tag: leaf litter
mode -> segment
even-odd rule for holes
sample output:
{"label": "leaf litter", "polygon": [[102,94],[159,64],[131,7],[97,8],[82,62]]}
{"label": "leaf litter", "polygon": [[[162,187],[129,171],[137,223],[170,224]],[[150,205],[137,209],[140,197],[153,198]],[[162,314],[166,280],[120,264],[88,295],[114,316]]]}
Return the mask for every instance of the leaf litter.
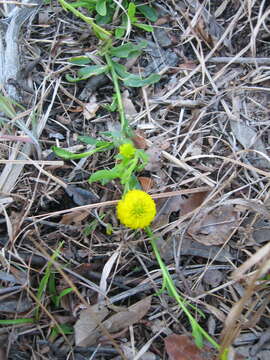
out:
{"label": "leaf litter", "polygon": [[[86,147],[77,144],[78,136],[87,136],[100,141],[108,141],[119,129],[119,120],[113,109],[113,87],[98,49],[97,39],[81,19],[72,17],[57,4],[38,3],[42,6],[26,25],[10,20],[15,13],[28,12],[28,6],[1,5],[1,18],[6,24],[1,33],[5,38],[0,56],[1,61],[7,45],[12,46],[18,41],[7,42],[9,34],[20,34],[22,41],[22,69],[29,69],[26,81],[21,75],[11,76],[8,84],[4,84],[3,66],[14,64],[20,58],[16,55],[10,63],[0,61],[0,81],[5,92],[1,93],[0,116],[1,130],[0,223],[1,267],[2,321],[15,321],[15,325],[3,325],[3,334],[16,334],[16,340],[8,345],[6,339],[0,343],[9,359],[27,359],[34,355],[57,359],[66,358],[71,350],[79,358],[111,358],[120,353],[124,341],[134,357],[154,356],[158,359],[173,356],[161,340],[171,332],[177,337],[189,333],[191,329],[171,298],[159,292],[162,282],[160,270],[142,233],[131,234],[119,227],[113,207],[103,206],[105,202],[119,200],[122,189],[118,180],[105,184],[89,184],[87,180],[96,170],[108,170],[115,166],[115,147],[104,153],[97,153],[86,159],[66,161],[61,166],[55,162],[51,149],[52,145],[78,152]],[[133,27],[127,42],[115,41],[116,55],[126,56],[134,50],[134,58],[122,57],[119,64],[126,65],[130,75],[120,85],[126,114],[133,128],[133,141],[136,148],[146,150],[149,156],[148,166],[138,175],[136,185],[151,193],[160,195],[171,190],[192,190],[188,196],[173,195],[157,201],[159,211],[154,224],[160,252],[179,290],[186,296],[194,295],[198,308],[205,312],[205,319],[198,312],[195,317],[204,329],[211,331],[216,340],[229,349],[231,358],[237,359],[236,350],[249,360],[269,358],[266,340],[268,309],[264,302],[269,296],[269,269],[267,264],[269,235],[269,48],[268,44],[269,10],[265,1],[195,1],[163,2],[152,1],[150,5],[150,19],[146,20],[142,11],[138,17],[139,25],[152,25],[153,32]],[[33,319],[36,289],[47,280],[48,284],[41,298],[40,321],[24,327],[16,320]],[[121,30],[122,7],[105,29],[113,33]],[[51,269],[47,271],[51,258],[62,240],[65,244]],[[75,69],[69,60],[86,58],[92,68],[81,65]],[[203,353],[184,338],[192,355],[202,357]],[[76,206],[86,207],[90,204],[99,211],[69,211]],[[206,184],[210,187],[208,191],[191,194],[193,190]],[[105,307],[116,298],[123,309]],[[83,304],[78,320],[69,314]],[[98,1],[97,9],[102,12],[108,1]],[[153,323],[162,319],[162,325],[156,334]],[[140,55],[137,50],[142,40],[147,42]],[[74,339],[86,352],[73,348]],[[79,82],[75,77],[75,71],[86,79]],[[225,327],[234,314],[233,328]],[[139,78],[154,75],[155,82]],[[244,347],[237,341],[246,335]],[[88,270],[82,273],[79,268],[83,263]],[[93,77],[93,69],[104,73]],[[14,160],[24,160],[24,165],[15,164]],[[15,31],[5,33],[5,29],[14,27]],[[59,308],[54,297],[60,295]],[[67,74],[76,80],[69,83]],[[129,86],[147,85],[144,89]],[[70,212],[61,218],[61,211]],[[22,26],[22,31],[15,30],[17,25]],[[17,103],[11,102],[14,94]],[[251,337],[259,332],[259,338]]]}

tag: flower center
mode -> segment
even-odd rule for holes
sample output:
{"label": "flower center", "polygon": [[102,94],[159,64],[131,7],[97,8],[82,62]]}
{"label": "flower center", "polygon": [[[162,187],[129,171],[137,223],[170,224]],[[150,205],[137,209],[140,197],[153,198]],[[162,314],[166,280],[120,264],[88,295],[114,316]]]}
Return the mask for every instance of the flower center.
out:
{"label": "flower center", "polygon": [[138,203],[134,204],[134,205],[132,209],[132,215],[138,217],[143,217],[141,216],[145,215],[145,208],[143,204]]}

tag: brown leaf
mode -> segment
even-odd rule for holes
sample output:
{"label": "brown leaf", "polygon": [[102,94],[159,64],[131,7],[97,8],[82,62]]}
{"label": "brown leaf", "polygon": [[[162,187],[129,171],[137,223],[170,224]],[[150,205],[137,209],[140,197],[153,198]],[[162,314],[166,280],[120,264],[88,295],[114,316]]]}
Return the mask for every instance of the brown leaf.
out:
{"label": "brown leaf", "polygon": [[208,195],[208,192],[200,192],[192,194],[191,194],[187,199],[182,202],[181,209],[181,216],[182,216],[190,212],[191,212],[200,206]]}
{"label": "brown leaf", "polygon": [[81,212],[71,213],[64,214],[60,222],[62,224],[68,225],[75,224],[76,226],[80,226],[82,221],[89,216],[89,213],[86,211],[79,211]]}
{"label": "brown leaf", "polygon": [[108,315],[108,308],[99,304],[96,304],[85,310],[81,311],[79,320],[76,323],[74,327],[75,333],[75,340],[76,346],[83,346],[81,347],[91,346],[95,344],[100,336],[101,336],[101,332],[99,327],[99,323]]}
{"label": "brown leaf", "polygon": [[146,139],[145,139],[143,131],[139,130],[137,130],[134,137],[132,137],[132,140],[134,144],[137,149],[141,149],[143,150],[147,149],[148,146],[147,145]]}
{"label": "brown leaf", "polygon": [[154,229],[155,228],[161,227],[169,223],[169,218],[172,212],[174,212],[179,211],[184,200],[181,195],[177,196],[173,196],[164,200],[165,199],[160,199],[156,201],[158,210],[154,221],[152,225]]}
{"label": "brown leaf", "polygon": [[203,348],[198,348],[192,340],[187,335],[182,335],[172,334],[165,338],[165,347],[168,354],[170,360],[215,360],[215,355],[213,349],[205,345]]}
{"label": "brown leaf", "polygon": [[127,327],[139,322],[147,313],[149,310],[151,305],[151,301],[152,297],[150,296],[143,299],[138,302],[127,308],[127,310],[119,312],[113,315],[107,320],[103,323],[103,325],[108,331],[112,333],[117,332]]}
{"label": "brown leaf", "polygon": [[202,209],[198,215],[188,228],[188,233],[193,239],[206,245],[219,245],[224,244],[233,231],[238,225],[239,221],[238,220],[239,217],[233,206],[229,205],[225,205],[215,208],[208,208]]}
{"label": "brown leaf", "polygon": [[138,177],[138,179],[141,185],[142,189],[146,192],[148,192],[153,186],[154,182],[152,178],[146,177]]}
{"label": "brown leaf", "polygon": [[140,321],[146,314],[149,310],[151,305],[151,296],[149,296],[127,308],[126,310],[119,312],[111,316],[103,322],[101,321],[108,315],[108,311],[107,307],[97,304],[85,310],[80,313],[80,319],[76,323],[74,327],[75,331],[75,341],[77,346],[83,346],[83,347],[95,345],[98,341],[102,334],[101,326],[103,327],[108,331],[112,333],[118,332]]}

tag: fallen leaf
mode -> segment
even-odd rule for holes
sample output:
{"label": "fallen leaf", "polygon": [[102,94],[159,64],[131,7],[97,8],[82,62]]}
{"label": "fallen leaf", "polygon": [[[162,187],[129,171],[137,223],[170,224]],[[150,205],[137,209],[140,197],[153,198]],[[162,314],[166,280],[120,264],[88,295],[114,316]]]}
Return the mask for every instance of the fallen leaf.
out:
{"label": "fallen leaf", "polygon": [[141,149],[143,150],[147,149],[148,146],[147,145],[146,139],[145,139],[143,131],[139,130],[138,129],[135,133],[135,136],[132,137],[132,140],[134,144],[137,149]]}
{"label": "fallen leaf", "polygon": [[178,249],[179,246],[181,246],[181,256],[192,256],[199,257],[207,259],[211,258],[212,259],[214,258],[216,262],[225,262],[229,260],[227,259],[233,260],[234,258],[226,247],[221,249],[220,250],[220,246],[214,246],[216,245],[208,246],[193,240],[190,236],[185,236],[175,235],[174,237],[170,236],[165,242],[162,238],[158,238],[157,244],[160,252],[165,261],[168,262],[174,259],[174,255],[175,251],[174,249]]}
{"label": "fallen leaf", "polygon": [[75,204],[80,206],[87,205],[89,204],[98,202],[99,200],[98,196],[92,192],[76,186],[70,185],[68,185],[65,189],[66,193],[72,198]]}
{"label": "fallen leaf", "polygon": [[145,192],[149,192],[153,186],[154,182],[152,178],[146,177],[138,177],[138,179],[140,183],[142,188]]}
{"label": "fallen leaf", "polygon": [[146,152],[149,157],[148,163],[145,167],[145,170],[153,172],[160,171],[161,165],[161,157],[162,149],[159,147],[155,145],[153,145],[147,149]]}
{"label": "fallen leaf", "polygon": [[172,334],[165,338],[165,347],[170,360],[212,360],[216,359],[214,350],[207,346],[205,346],[202,348],[198,348],[193,341],[189,336],[183,335]]}
{"label": "fallen leaf", "polygon": [[214,288],[218,286],[223,282],[224,276],[223,272],[220,271],[216,269],[208,269],[204,274],[203,279],[204,283],[209,285]]}
{"label": "fallen leaf", "polygon": [[134,324],[139,322],[147,313],[149,310],[151,305],[151,301],[152,297],[150,296],[143,299],[129,307],[128,307],[126,311],[121,311],[113,315],[107,320],[102,324],[110,333],[114,333],[119,331]]}
{"label": "fallen leaf", "polygon": [[70,213],[64,214],[60,222],[61,224],[68,225],[75,224],[76,226],[80,226],[82,221],[89,216],[89,212],[85,211],[78,211],[80,212]]}
{"label": "fallen leaf", "polygon": [[134,105],[131,99],[130,99],[128,90],[125,90],[122,94],[122,100],[126,116],[128,121],[133,121],[137,114],[138,114]]}
{"label": "fallen leaf", "polygon": [[88,309],[81,311],[79,319],[74,326],[75,332],[75,341],[77,346],[84,346],[82,347],[91,346],[97,344],[98,340],[103,334],[101,330],[103,326],[109,333],[116,333],[138,322],[146,315],[150,308],[152,296],[149,296],[127,308],[126,310],[119,312],[109,317],[106,321],[102,321],[108,315],[108,311],[107,307],[97,304]]}
{"label": "fallen leaf", "polygon": [[207,196],[209,192],[199,192],[197,193],[191,194],[184,200],[183,201],[181,207],[181,216],[182,216],[190,212],[191,212],[200,206],[203,202]]}
{"label": "fallen leaf", "polygon": [[0,305],[0,312],[3,313],[24,313],[27,311],[28,311],[33,308],[33,302],[30,300],[26,298],[21,298],[23,299],[13,300],[1,300]]}
{"label": "fallen leaf", "polygon": [[173,196],[166,199],[160,199],[156,201],[157,207],[157,214],[152,224],[153,228],[158,228],[163,226],[169,223],[169,218],[172,212],[175,212],[179,211],[184,200],[182,196],[180,195],[178,196]]}
{"label": "fallen leaf", "polygon": [[[256,131],[245,123],[241,121],[230,120],[230,124],[232,132],[236,138],[245,149],[253,149],[262,153],[268,156],[267,151],[260,137],[258,137],[258,131]],[[261,156],[260,157],[255,153],[250,153],[248,156],[250,162],[256,166],[265,168],[270,169],[270,162],[266,159]]]}
{"label": "fallen leaf", "polygon": [[101,335],[101,330],[99,326],[100,322],[107,316],[109,312],[108,308],[99,304],[96,304],[85,310],[81,311],[79,321],[78,319],[74,327],[75,335],[75,340],[76,346],[83,346],[81,347],[91,346],[95,344]]}
{"label": "fallen leaf", "polygon": [[202,209],[189,226],[188,230],[188,234],[195,240],[206,245],[219,245],[224,244],[231,234],[234,229],[239,225],[239,217],[238,212],[236,212],[233,206],[229,205],[224,205],[219,207],[214,208],[206,208]]}
{"label": "fallen leaf", "polygon": [[96,96],[94,95],[92,96],[91,97],[89,103],[85,104],[83,111],[83,114],[86,119],[89,120],[95,117],[96,115],[96,113],[100,106],[96,101]]}

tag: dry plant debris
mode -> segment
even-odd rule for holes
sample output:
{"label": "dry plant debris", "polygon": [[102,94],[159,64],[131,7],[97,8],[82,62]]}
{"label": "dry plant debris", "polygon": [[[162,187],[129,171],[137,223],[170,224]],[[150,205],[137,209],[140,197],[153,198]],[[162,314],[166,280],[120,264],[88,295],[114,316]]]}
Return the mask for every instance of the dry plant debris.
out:
{"label": "dry plant debris", "polygon": [[[270,91],[270,8],[268,0],[185,0],[121,1],[99,0],[76,2],[72,13],[61,6],[65,1],[23,1],[0,1],[0,245],[0,358],[13,360],[44,359],[156,359],[233,359],[260,360],[269,358],[270,207],[269,194],[270,182],[269,113]],[[156,202],[157,212],[153,227],[161,256],[181,296],[200,310],[190,309],[200,325],[221,347],[219,356],[209,344],[200,349],[193,344],[190,325],[172,297],[163,290],[162,273],[144,231],[132,232],[120,225],[116,215],[116,205],[123,191],[123,184],[117,175],[109,182],[88,182],[89,177],[99,170],[109,172],[120,163],[116,147],[109,144],[112,135],[116,139],[121,129],[112,77],[108,69],[97,34],[112,37],[111,60],[118,63],[119,90],[122,95],[123,113],[133,131],[130,138],[137,151],[145,151],[149,157],[147,165],[137,173],[136,186],[149,193]],[[62,160],[52,150],[53,145],[69,153],[91,152],[92,156]],[[100,19],[105,12],[109,20],[104,25]],[[98,147],[107,146],[106,152],[96,151]],[[128,9],[130,22],[124,20]]]}

